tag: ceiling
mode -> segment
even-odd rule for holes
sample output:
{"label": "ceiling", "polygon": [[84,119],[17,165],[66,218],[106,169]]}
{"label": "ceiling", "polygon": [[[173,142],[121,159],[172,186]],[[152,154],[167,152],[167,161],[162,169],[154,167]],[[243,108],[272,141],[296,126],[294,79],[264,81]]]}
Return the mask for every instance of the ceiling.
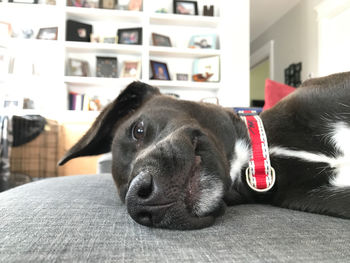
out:
{"label": "ceiling", "polygon": [[250,0],[250,41],[253,41],[284,15],[297,4],[301,1],[299,0]]}

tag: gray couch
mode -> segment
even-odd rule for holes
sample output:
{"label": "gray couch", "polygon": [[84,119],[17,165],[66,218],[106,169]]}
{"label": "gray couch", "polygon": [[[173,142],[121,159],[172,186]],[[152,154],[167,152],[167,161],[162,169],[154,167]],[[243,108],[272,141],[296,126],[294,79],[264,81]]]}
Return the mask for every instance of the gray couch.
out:
{"label": "gray couch", "polygon": [[228,208],[226,214],[217,220],[215,225],[206,229],[191,231],[175,231],[145,227],[137,224],[129,217],[124,206],[119,200],[114,183],[110,174],[61,177],[43,180],[17,187],[0,194],[0,262],[182,262],[350,262],[350,220],[288,210],[264,205],[244,205]]}

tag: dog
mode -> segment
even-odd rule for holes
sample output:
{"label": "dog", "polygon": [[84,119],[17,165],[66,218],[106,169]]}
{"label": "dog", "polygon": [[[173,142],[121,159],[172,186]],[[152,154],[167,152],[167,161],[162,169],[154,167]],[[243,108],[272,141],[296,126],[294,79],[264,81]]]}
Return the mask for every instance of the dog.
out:
{"label": "dog", "polygon": [[113,102],[104,109],[84,136],[68,151],[59,164],[62,165],[71,159],[78,157],[112,152],[112,173],[120,198],[126,205],[129,215],[138,223],[147,226],[174,229],[197,229],[211,226],[217,217],[223,215],[227,205],[254,203],[263,203],[286,208],[350,219],[350,72],[305,81],[301,86],[270,109],[260,114],[268,143],[271,165],[274,169],[275,183],[267,192],[258,192],[251,189],[245,175],[252,153],[251,140],[246,123],[232,110],[217,105],[180,100],[160,93],[159,89],[141,82],[134,82],[128,85]]}

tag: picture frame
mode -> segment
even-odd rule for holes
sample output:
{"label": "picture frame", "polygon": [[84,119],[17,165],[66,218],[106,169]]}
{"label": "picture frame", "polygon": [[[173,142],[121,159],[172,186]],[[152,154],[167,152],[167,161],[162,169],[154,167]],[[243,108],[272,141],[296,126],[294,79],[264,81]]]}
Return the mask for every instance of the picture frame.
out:
{"label": "picture frame", "polygon": [[38,39],[47,40],[57,40],[58,34],[58,27],[50,27],[46,28],[40,28],[36,38]]}
{"label": "picture frame", "polygon": [[96,77],[111,78],[117,78],[118,76],[118,62],[117,57],[98,57],[100,56],[96,57]]}
{"label": "picture frame", "polygon": [[204,81],[211,82],[218,82],[220,79],[220,63],[219,56],[212,56],[214,57],[199,58],[194,60],[193,67],[193,76],[197,77],[198,78],[193,80],[197,81],[202,81],[199,79],[204,79]]}
{"label": "picture frame", "polygon": [[66,23],[66,41],[71,41],[86,42],[90,42],[90,36],[92,32],[92,25],[68,19]]}
{"label": "picture frame", "polygon": [[153,76],[152,75],[152,79],[161,80],[171,80],[167,64],[159,61],[150,60],[151,67]]}
{"label": "picture frame", "polygon": [[190,48],[211,49],[216,49],[217,47],[216,43],[217,41],[217,36],[214,34],[209,34],[207,35],[195,35],[191,37],[189,45]]}
{"label": "picture frame", "polygon": [[186,1],[174,0],[173,4],[173,8],[174,14],[191,15],[198,15],[198,6],[197,1]]}
{"label": "picture frame", "polygon": [[100,36],[99,36],[95,34],[91,33],[90,36],[90,42],[93,43],[100,43]]}
{"label": "picture frame", "polygon": [[118,29],[117,33],[118,37],[118,44],[140,45],[142,44],[142,28],[140,27],[136,27],[138,28],[132,28]]}
{"label": "picture frame", "polygon": [[68,74],[71,76],[87,77],[91,76],[89,64],[87,61],[79,59],[71,58],[69,58],[68,61]]}
{"label": "picture frame", "polygon": [[108,9],[115,9],[117,2],[117,0],[99,0],[99,8]]}
{"label": "picture frame", "polygon": [[141,11],[142,7],[142,0],[131,0],[129,1],[128,10],[133,11]]}
{"label": "picture frame", "polygon": [[171,41],[169,37],[167,36],[155,33],[152,33],[152,38],[154,47],[155,46],[160,46],[171,47],[172,45],[171,46]]}
{"label": "picture frame", "polygon": [[138,60],[134,60],[136,61],[124,61],[123,64],[121,71],[120,77],[123,78],[136,78],[136,79],[140,78],[141,68],[141,62]]}
{"label": "picture frame", "polygon": [[186,73],[177,73],[176,76],[176,80],[181,81],[188,81],[189,79],[189,75]]}
{"label": "picture frame", "polygon": [[19,3],[34,4],[38,4],[38,0],[8,0],[9,3]]}

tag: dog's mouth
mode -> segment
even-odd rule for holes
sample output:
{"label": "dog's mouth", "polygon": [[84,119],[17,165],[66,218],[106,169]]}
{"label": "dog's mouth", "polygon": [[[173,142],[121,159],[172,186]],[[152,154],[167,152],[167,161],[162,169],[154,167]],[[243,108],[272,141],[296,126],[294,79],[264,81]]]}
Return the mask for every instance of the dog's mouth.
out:
{"label": "dog's mouth", "polygon": [[205,172],[203,165],[202,156],[195,155],[193,163],[187,175],[187,179],[182,183],[173,188],[167,188],[150,175],[142,173],[132,181],[126,197],[126,203],[129,214],[135,221],[143,225],[154,227],[177,229],[197,229],[207,227],[213,224],[217,216],[223,214],[225,207],[223,200],[223,183],[210,173]]}

